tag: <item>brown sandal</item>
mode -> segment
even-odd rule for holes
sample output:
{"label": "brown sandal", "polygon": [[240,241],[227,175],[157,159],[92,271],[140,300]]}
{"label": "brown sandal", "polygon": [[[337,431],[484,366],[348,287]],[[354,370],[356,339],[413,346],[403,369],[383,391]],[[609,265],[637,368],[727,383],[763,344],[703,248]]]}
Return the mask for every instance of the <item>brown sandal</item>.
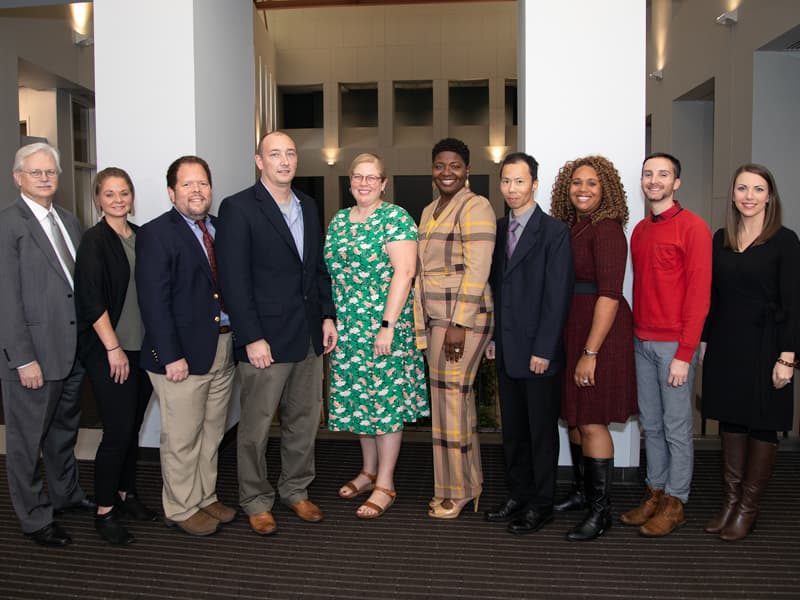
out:
{"label": "brown sandal", "polygon": [[369,501],[366,501],[358,508],[367,507],[377,512],[374,514],[363,514],[356,511],[356,516],[362,519],[375,519],[383,515],[393,504],[396,498],[396,491],[381,487],[376,485],[373,489],[390,497],[390,501],[383,507]]}
{"label": "brown sandal", "polygon": [[342,493],[341,488],[338,493],[340,497],[347,499],[352,499],[364,493],[372,491],[375,487],[375,482],[377,478],[377,474],[370,474],[362,470],[358,475],[363,475],[371,481],[361,488],[358,488],[355,483],[355,479],[343,484],[342,489],[346,489],[350,490],[350,493]]}

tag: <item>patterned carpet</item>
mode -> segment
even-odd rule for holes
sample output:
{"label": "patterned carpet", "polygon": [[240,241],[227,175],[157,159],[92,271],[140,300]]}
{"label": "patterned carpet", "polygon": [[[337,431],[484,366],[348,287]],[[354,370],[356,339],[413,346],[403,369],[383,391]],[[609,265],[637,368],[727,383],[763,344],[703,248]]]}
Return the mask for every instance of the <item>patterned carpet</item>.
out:
{"label": "patterned carpet", "polygon": [[[800,451],[781,452],[756,532],[744,541],[729,544],[701,531],[719,501],[719,451],[698,449],[692,499],[687,508],[687,525],[668,538],[650,540],[639,537],[636,531],[616,524],[604,539],[584,544],[568,543],[562,535],[579,520],[579,515],[562,516],[535,535],[518,537],[508,534],[502,526],[485,523],[481,514],[465,513],[457,521],[434,521],[426,516],[426,504],[431,494],[432,470],[429,444],[405,443],[397,472],[398,501],[383,518],[368,523],[354,517],[355,502],[337,498],[336,488],[359,470],[359,447],[352,439],[319,441],[317,447],[317,477],[310,494],[326,513],[320,524],[303,523],[283,506],[275,507],[280,533],[267,539],[254,535],[243,516],[213,537],[196,539],[157,523],[131,524],[138,542],[124,549],[107,545],[96,536],[89,515],[69,514],[59,519],[76,541],[70,548],[41,548],[22,537],[8,497],[4,457],[0,457],[0,598],[224,599],[337,598],[403,599],[526,598],[800,598],[800,520],[796,508],[800,503]],[[493,506],[504,498],[501,447],[487,444],[483,449],[485,489],[480,508]],[[221,453],[219,489],[223,502],[236,504],[235,448],[228,446]],[[160,504],[160,471],[157,463],[149,462],[140,466],[140,494],[153,508]],[[639,484],[614,484],[613,497],[615,515],[636,505],[644,488]],[[278,475],[277,440],[270,441],[269,464],[273,477]],[[93,464],[81,463],[81,484],[91,490]],[[565,493],[566,481],[558,486]]]}

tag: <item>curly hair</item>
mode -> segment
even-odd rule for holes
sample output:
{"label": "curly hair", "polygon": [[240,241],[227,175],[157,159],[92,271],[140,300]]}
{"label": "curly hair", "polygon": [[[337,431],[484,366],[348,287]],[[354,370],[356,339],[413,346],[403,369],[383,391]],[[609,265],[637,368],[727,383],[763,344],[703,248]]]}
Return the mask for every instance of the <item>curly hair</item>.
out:
{"label": "curly hair", "polygon": [[591,214],[592,224],[605,219],[612,219],[625,226],[630,218],[626,200],[627,196],[619,174],[613,163],[603,156],[588,156],[569,161],[560,169],[552,188],[551,201],[551,214],[554,218],[571,225],[577,221],[577,212],[570,199],[570,184],[575,171],[582,166],[591,166],[596,172],[602,188],[602,196],[599,206]]}
{"label": "curly hair", "polygon": [[470,165],[470,151],[468,146],[460,140],[455,138],[445,138],[434,144],[432,151],[432,161],[435,161],[438,154],[449,151],[458,154],[462,159],[467,167]]}

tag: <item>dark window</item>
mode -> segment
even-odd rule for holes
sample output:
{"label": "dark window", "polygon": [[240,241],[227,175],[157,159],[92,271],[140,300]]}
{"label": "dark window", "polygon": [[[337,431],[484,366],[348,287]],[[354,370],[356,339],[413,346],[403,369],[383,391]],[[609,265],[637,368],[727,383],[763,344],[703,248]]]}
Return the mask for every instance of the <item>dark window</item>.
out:
{"label": "dark window", "polygon": [[407,82],[394,82],[394,101],[395,123],[399,126],[431,126],[433,122],[433,94],[431,81],[411,81]]}
{"label": "dark window", "polygon": [[321,86],[313,86],[309,87],[278,87],[278,116],[279,128],[284,129],[317,128],[323,128],[323,95]]}
{"label": "dark window", "polygon": [[357,84],[344,84],[340,85],[341,115],[341,127],[377,127],[378,121],[378,99],[377,84],[373,83]]}
{"label": "dark window", "polygon": [[422,211],[433,199],[431,174],[417,176],[394,176],[394,203],[404,208],[414,219],[417,224],[419,224]]}
{"label": "dark window", "polygon": [[339,176],[339,204],[340,210],[354,206],[356,203],[354,198],[350,190],[350,180],[349,176]]}
{"label": "dark window", "polygon": [[455,126],[488,125],[489,103],[489,94],[488,83],[485,79],[478,81],[451,81],[449,88],[449,114],[450,124]]}
{"label": "dark window", "polygon": [[324,200],[324,177],[295,177],[292,182],[292,186],[314,199],[316,204],[318,217],[321,229],[324,235],[326,225],[325,221]]}
{"label": "dark window", "polygon": [[505,122],[506,126],[518,126],[518,97],[517,82],[512,80],[507,80],[505,84]]}

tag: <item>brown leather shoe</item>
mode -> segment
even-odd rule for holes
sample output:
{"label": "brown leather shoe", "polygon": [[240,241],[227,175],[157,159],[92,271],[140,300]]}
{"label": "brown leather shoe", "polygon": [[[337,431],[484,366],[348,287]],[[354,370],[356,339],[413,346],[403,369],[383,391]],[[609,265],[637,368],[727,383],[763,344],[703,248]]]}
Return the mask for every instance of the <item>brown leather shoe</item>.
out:
{"label": "brown leather shoe", "polygon": [[168,527],[172,527],[176,526],[188,534],[196,536],[207,536],[216,533],[221,522],[202,510],[198,510],[197,512],[187,519],[182,521],[175,521],[165,518],[164,522]]}
{"label": "brown leather shoe", "polygon": [[639,529],[639,533],[646,537],[662,537],[668,535],[686,523],[682,503],[678,498],[667,495],[663,495],[657,509],[655,514],[644,524]]}
{"label": "brown leather shoe", "polygon": [[218,501],[217,501],[200,509],[215,518],[223,524],[228,524],[235,520],[238,512],[233,508],[227,506]]}
{"label": "brown leather shoe", "polygon": [[288,505],[295,513],[301,519],[308,522],[320,522],[323,518],[323,513],[317,506],[307,499],[305,499],[298,502]]}
{"label": "brown leather shoe", "polygon": [[648,487],[645,496],[639,506],[621,515],[620,520],[623,524],[635,526],[640,526],[646,523],[655,513],[659,503],[663,495],[663,490]]}
{"label": "brown leather shoe", "polygon": [[263,536],[274,535],[277,531],[277,524],[271,512],[261,512],[249,516],[249,522],[253,531],[258,534]]}

